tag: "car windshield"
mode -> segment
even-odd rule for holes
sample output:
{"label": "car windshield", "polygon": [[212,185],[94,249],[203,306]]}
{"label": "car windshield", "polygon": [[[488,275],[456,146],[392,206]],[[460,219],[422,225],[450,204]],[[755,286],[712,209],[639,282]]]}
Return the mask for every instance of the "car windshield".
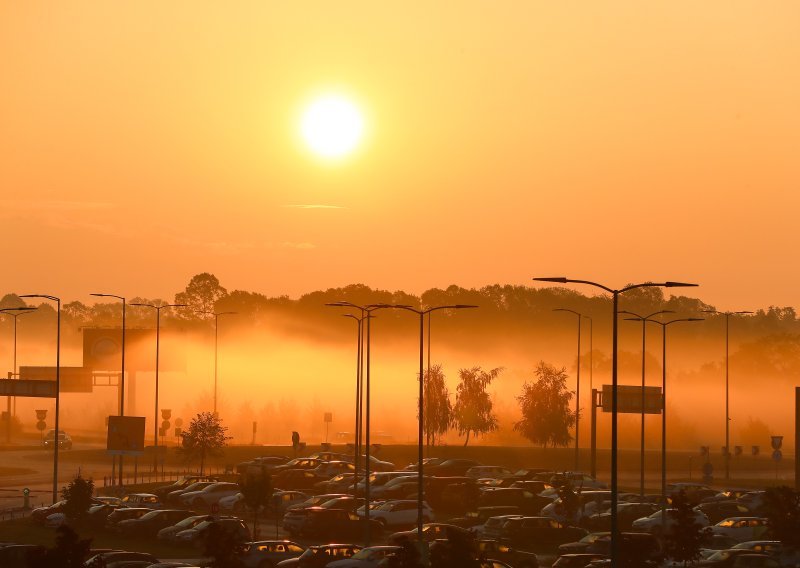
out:
{"label": "car windshield", "polygon": [[206,517],[204,516],[193,516],[185,519],[173,525],[178,528],[190,528],[202,522]]}

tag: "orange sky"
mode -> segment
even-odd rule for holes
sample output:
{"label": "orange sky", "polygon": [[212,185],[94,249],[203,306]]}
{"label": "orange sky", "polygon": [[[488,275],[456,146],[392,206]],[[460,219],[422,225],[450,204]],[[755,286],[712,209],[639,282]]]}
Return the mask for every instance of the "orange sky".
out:
{"label": "orange sky", "polygon": [[[198,272],[214,272],[227,288],[290,295],[354,282],[414,292],[447,284],[528,283],[533,275],[568,275],[622,285],[631,281],[669,279],[700,282],[699,296],[723,309],[750,309],[772,305],[798,305],[795,231],[800,173],[800,4],[794,1],[532,2],[302,2],[47,2],[0,0],[0,219],[6,239],[1,292],[43,292],[84,301],[96,289],[130,296],[169,297]],[[356,155],[336,165],[321,163],[300,146],[298,116],[315,94],[331,89],[351,95],[366,115],[368,137]]]}

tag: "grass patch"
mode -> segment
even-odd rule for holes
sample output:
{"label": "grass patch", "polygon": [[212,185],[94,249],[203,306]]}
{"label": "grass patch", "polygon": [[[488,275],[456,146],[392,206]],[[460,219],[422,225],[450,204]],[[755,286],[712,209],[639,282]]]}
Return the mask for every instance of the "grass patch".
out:
{"label": "grass patch", "polygon": [[[92,538],[91,548],[107,548],[151,553],[158,558],[190,558],[202,556],[202,551],[189,547],[179,546],[163,543],[154,538],[134,538],[99,530],[94,531],[88,528],[77,526],[77,531],[82,539]],[[56,533],[54,529],[41,526],[27,518],[0,522],[0,533],[3,541],[24,544],[34,544],[49,547],[54,546]]]}

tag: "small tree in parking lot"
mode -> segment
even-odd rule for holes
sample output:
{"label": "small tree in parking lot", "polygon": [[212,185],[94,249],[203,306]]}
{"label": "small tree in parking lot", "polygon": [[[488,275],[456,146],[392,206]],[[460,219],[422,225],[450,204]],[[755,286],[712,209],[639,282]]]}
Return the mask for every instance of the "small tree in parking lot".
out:
{"label": "small tree in parking lot", "polygon": [[212,522],[208,527],[205,532],[204,538],[205,546],[204,552],[205,556],[212,558],[210,568],[243,568],[242,558],[244,551],[244,542],[235,531],[227,530],[218,522]]}
{"label": "small tree in parking lot", "polygon": [[271,478],[264,466],[258,466],[250,465],[244,473],[240,476],[239,484],[246,506],[253,511],[254,516],[253,523],[253,539],[257,538],[258,518],[259,509],[269,504],[272,494],[272,487]]}
{"label": "small tree in parking lot", "polygon": [[764,494],[764,515],[767,519],[768,529],[772,538],[781,541],[784,546],[792,548],[800,548],[800,493],[787,486],[767,488]]}
{"label": "small tree in parking lot", "polygon": [[67,519],[71,521],[79,521],[86,515],[92,503],[92,499],[94,490],[94,484],[92,479],[84,479],[82,476],[78,475],[66,486],[62,488],[61,495],[65,502],[63,511]]}
{"label": "small tree in parking lot", "polygon": [[202,412],[192,419],[187,430],[181,433],[182,446],[177,450],[186,456],[189,460],[199,458],[200,462],[200,475],[203,474],[206,457],[210,455],[219,455],[232,437],[226,435],[227,427],[222,426],[220,419],[214,414],[210,412]]}
{"label": "small tree in parking lot", "polygon": [[673,521],[665,536],[665,547],[667,556],[675,561],[682,562],[684,566],[695,563],[700,556],[700,549],[707,536],[705,530],[696,520],[692,504],[687,497],[686,492],[682,489],[679,493],[672,495],[672,509],[667,513]]}

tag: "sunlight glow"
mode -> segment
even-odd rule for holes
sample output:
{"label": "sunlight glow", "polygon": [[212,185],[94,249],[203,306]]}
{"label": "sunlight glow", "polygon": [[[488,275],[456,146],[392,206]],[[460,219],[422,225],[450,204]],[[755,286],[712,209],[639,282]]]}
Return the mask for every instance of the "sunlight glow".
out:
{"label": "sunlight glow", "polygon": [[357,107],[349,101],[338,96],[325,96],[314,101],[304,113],[301,124],[302,136],[311,150],[317,155],[327,158],[338,158],[348,154],[357,146],[362,136],[363,128],[363,119]]}

